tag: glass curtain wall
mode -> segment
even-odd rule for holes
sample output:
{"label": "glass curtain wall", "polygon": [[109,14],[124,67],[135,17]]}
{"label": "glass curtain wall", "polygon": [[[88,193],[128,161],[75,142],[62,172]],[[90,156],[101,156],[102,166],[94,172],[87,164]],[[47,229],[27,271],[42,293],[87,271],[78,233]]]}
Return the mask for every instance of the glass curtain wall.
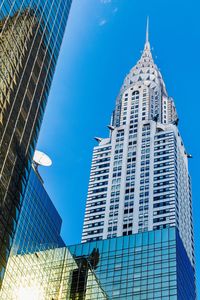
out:
{"label": "glass curtain wall", "polygon": [[16,226],[21,207],[28,178],[33,154],[36,144],[56,64],[71,4],[71,0],[4,0],[0,2],[0,284],[1,284],[13,239]]}
{"label": "glass curtain wall", "polygon": [[86,243],[63,248],[40,251],[11,256],[9,259],[8,266],[3,284],[2,292],[0,295],[2,300],[6,300],[21,299],[21,298],[12,298],[13,293],[18,296],[20,291],[28,292],[35,288],[41,294],[34,294],[34,300],[65,300],[133,300],[196,300],[195,287],[195,273],[176,228],[165,229],[140,233],[133,235]]}

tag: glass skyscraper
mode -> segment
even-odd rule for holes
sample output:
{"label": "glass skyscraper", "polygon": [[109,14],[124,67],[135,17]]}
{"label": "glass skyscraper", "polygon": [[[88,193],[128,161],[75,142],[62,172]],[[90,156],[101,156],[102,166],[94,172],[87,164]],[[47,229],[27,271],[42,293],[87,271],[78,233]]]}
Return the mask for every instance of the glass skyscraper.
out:
{"label": "glass skyscraper", "polygon": [[0,118],[0,282],[4,273],[18,218],[22,203],[31,165],[31,161],[37,140],[50,87],[69,12],[71,0],[3,0],[0,4]]}

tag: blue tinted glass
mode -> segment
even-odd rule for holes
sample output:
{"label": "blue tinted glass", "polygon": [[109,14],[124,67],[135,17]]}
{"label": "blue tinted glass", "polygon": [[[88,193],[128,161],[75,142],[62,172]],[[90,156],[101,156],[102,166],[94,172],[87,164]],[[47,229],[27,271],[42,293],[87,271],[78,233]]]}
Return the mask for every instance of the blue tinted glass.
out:
{"label": "blue tinted glass", "polygon": [[130,249],[133,249],[135,246],[135,235],[131,235],[130,237],[129,235],[129,243]]}
{"label": "blue tinted glass", "polygon": [[121,237],[117,239],[117,245],[116,249],[119,250],[121,250],[123,247],[123,237]]}
{"label": "blue tinted glass", "polygon": [[[149,299],[153,300],[157,298],[164,299],[171,293],[182,299],[188,299],[195,300],[195,288],[194,271],[188,258],[182,243],[180,239],[174,240],[175,245],[172,249],[168,242],[169,240],[166,233],[169,230],[161,230],[138,234],[123,237],[115,238],[103,241],[103,247],[99,246],[102,242],[97,242],[97,247],[99,251],[92,251],[84,252],[84,258],[77,257],[77,263],[81,260],[81,265],[78,270],[74,271],[74,284],[71,290],[72,294],[78,298],[82,284],[78,289],[77,282],[87,282],[88,293],[95,286],[91,299],[112,299],[116,300],[127,299]],[[90,277],[87,278],[85,270],[86,262],[93,267],[93,271],[95,275],[96,281],[90,281]],[[100,288],[98,297],[96,298],[97,285]],[[160,243],[162,235],[164,237],[165,243]],[[107,297],[103,298],[102,296],[103,291]],[[176,251],[175,247],[178,247],[178,251]],[[102,254],[101,251],[107,251]],[[78,274],[81,274],[80,279]]]}
{"label": "blue tinted glass", "polygon": [[143,241],[142,242],[143,246],[148,245],[148,236],[149,236],[148,232],[144,232],[146,233],[143,233]]}
{"label": "blue tinted glass", "polygon": [[161,230],[156,230],[155,233],[155,243],[160,243],[161,241]]}
{"label": "blue tinted glass", "polygon": [[170,228],[169,231],[169,240],[171,241],[175,240],[175,237],[176,233],[175,228]]}
{"label": "blue tinted glass", "polygon": [[142,234],[137,234],[136,237],[136,247],[138,247],[142,245]]}
{"label": "blue tinted glass", "polygon": [[154,236],[155,232],[154,231],[150,231],[152,232],[149,232],[149,242],[150,246],[152,244],[154,244],[155,240]]}
{"label": "blue tinted glass", "polygon": [[110,242],[110,251],[114,251],[116,248],[116,239],[114,238],[115,239],[111,239]]}
{"label": "blue tinted glass", "polygon": [[167,229],[163,229],[162,232],[162,241],[163,243],[168,241],[168,231],[169,233],[168,227]]}

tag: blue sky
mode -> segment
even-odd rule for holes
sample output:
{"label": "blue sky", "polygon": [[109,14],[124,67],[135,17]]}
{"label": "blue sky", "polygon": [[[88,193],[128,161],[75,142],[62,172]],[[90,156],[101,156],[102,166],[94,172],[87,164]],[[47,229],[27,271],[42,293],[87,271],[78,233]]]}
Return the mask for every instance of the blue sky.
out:
{"label": "blue sky", "polygon": [[80,241],[89,177],[92,149],[95,144],[94,136],[108,137],[107,125],[110,121],[111,113],[114,107],[116,97],[125,76],[140,57],[140,53],[144,45],[145,36],[146,16],[150,16],[150,40],[153,51],[154,60],[159,67],[164,78],[169,95],[174,98],[180,119],[179,127],[187,150],[194,156],[190,163],[190,172],[192,177],[194,218],[195,224],[195,241],[197,261],[197,269],[200,270],[200,255],[199,216],[200,212],[199,183],[200,158],[199,153],[199,121],[200,101],[199,97],[200,65],[199,53],[200,43],[199,17],[200,3],[196,0],[190,1],[158,0],[74,0],[72,6],[70,15],[56,71],[38,143],[38,149],[47,152],[54,162],[51,168],[40,170],[45,182],[45,187],[62,217],[63,221],[62,235],[67,244],[72,244]]}

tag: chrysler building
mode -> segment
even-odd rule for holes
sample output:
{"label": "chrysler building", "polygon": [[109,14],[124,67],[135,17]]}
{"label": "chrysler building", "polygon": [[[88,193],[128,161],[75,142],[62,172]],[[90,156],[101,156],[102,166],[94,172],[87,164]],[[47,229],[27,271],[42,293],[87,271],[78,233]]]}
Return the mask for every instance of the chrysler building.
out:
{"label": "chrysler building", "polygon": [[190,178],[188,171],[188,160],[190,156],[185,149],[178,127],[178,117],[173,99],[168,95],[163,78],[153,59],[149,39],[149,26],[147,21],[146,39],[142,56],[125,78],[116,101],[116,105],[109,125],[110,135],[106,138],[96,138],[98,146],[94,147],[82,237],[82,243],[86,242],[122,236],[174,226],[177,228],[191,262],[194,266],[194,252],[192,206]]}

